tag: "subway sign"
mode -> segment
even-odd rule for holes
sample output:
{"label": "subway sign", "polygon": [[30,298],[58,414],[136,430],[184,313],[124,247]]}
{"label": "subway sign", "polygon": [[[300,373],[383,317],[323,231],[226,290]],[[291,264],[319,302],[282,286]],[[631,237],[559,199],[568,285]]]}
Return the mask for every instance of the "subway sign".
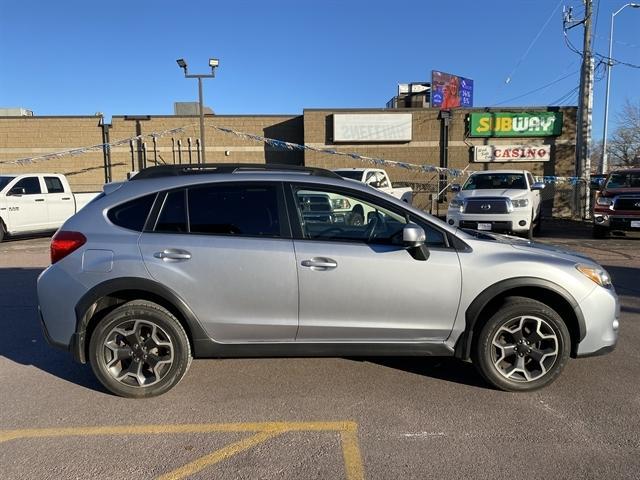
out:
{"label": "subway sign", "polygon": [[471,113],[469,116],[469,133],[471,137],[535,137],[556,136],[562,134],[562,122],[563,118],[561,112],[519,113],[505,112],[492,112],[490,113]]}

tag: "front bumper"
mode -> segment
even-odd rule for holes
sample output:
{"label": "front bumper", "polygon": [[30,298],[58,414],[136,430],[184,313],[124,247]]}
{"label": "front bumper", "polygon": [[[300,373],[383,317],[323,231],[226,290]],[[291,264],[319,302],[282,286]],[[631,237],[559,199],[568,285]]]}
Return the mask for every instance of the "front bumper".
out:
{"label": "front bumper", "polygon": [[618,338],[619,330],[620,304],[614,288],[608,289],[597,287],[579,304],[584,316],[586,331],[586,335],[578,345],[577,356],[580,357],[600,355],[612,351],[615,347]]}
{"label": "front bumper", "polygon": [[478,229],[478,223],[491,224],[491,231],[500,232],[527,232],[531,226],[530,210],[526,209],[522,212],[515,211],[510,213],[486,215],[480,214],[466,214],[456,210],[448,209],[446,221],[450,225],[456,227]]}
{"label": "front bumper", "polygon": [[612,230],[631,231],[640,231],[640,226],[632,226],[632,221],[636,225],[640,225],[640,215],[621,215],[611,214],[610,211],[602,212],[594,211],[593,218],[594,216],[593,224],[596,226],[608,228]]}

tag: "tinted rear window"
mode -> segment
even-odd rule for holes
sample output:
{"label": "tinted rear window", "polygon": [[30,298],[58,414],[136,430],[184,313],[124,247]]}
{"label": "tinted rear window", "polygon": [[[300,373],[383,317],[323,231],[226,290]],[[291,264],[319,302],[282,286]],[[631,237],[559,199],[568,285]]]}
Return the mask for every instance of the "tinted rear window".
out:
{"label": "tinted rear window", "polygon": [[64,193],[64,188],[61,181],[58,177],[45,177],[45,182],[47,189],[48,193]]}
{"label": "tinted rear window", "polygon": [[185,233],[188,231],[187,224],[185,197],[185,189],[168,193],[155,226],[154,231],[168,233]]}
{"label": "tinted rear window", "polygon": [[280,236],[280,229],[276,186],[272,185],[258,186],[234,185],[211,185],[203,187],[191,188],[188,192],[188,203],[190,230],[193,233],[236,235],[251,236]]}
{"label": "tinted rear window", "polygon": [[108,212],[108,218],[116,225],[128,229],[138,231],[142,231],[156,195],[153,194],[135,199],[115,207]]}

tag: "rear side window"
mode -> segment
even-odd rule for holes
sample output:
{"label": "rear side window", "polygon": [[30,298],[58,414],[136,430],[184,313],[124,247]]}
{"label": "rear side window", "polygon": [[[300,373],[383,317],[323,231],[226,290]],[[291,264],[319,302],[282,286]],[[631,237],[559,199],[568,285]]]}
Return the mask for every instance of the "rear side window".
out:
{"label": "rear side window", "polygon": [[109,220],[119,227],[137,231],[142,231],[156,195],[152,194],[138,198],[117,206],[108,211],[108,216]]}
{"label": "rear side window", "polygon": [[249,236],[263,236],[276,237],[280,236],[280,227],[277,196],[277,190],[275,185],[262,185],[258,186],[225,184],[227,185],[211,185],[188,189],[188,205],[190,229],[191,233],[215,234]]}
{"label": "rear side window", "polygon": [[64,193],[64,188],[61,181],[58,177],[46,177],[44,178],[48,193]]}
{"label": "rear side window", "polygon": [[186,210],[186,202],[185,200],[186,190],[180,190],[167,193],[162,208],[154,229],[155,232],[172,233],[186,233],[188,230]]}

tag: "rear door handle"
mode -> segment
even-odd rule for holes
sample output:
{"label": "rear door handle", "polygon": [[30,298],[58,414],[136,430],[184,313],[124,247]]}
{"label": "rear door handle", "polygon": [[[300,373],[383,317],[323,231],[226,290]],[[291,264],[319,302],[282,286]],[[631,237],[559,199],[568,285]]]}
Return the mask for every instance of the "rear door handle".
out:
{"label": "rear door handle", "polygon": [[301,261],[302,266],[311,268],[311,270],[318,271],[322,271],[336,268],[338,265],[336,261],[330,258],[320,257],[315,257],[310,259]]}
{"label": "rear door handle", "polygon": [[35,202],[43,202],[46,200],[44,199],[35,199]]}
{"label": "rear door handle", "polygon": [[154,253],[153,257],[160,259],[164,261],[180,261],[187,260],[191,259],[191,253],[185,250],[177,249],[166,249],[162,251]]}

